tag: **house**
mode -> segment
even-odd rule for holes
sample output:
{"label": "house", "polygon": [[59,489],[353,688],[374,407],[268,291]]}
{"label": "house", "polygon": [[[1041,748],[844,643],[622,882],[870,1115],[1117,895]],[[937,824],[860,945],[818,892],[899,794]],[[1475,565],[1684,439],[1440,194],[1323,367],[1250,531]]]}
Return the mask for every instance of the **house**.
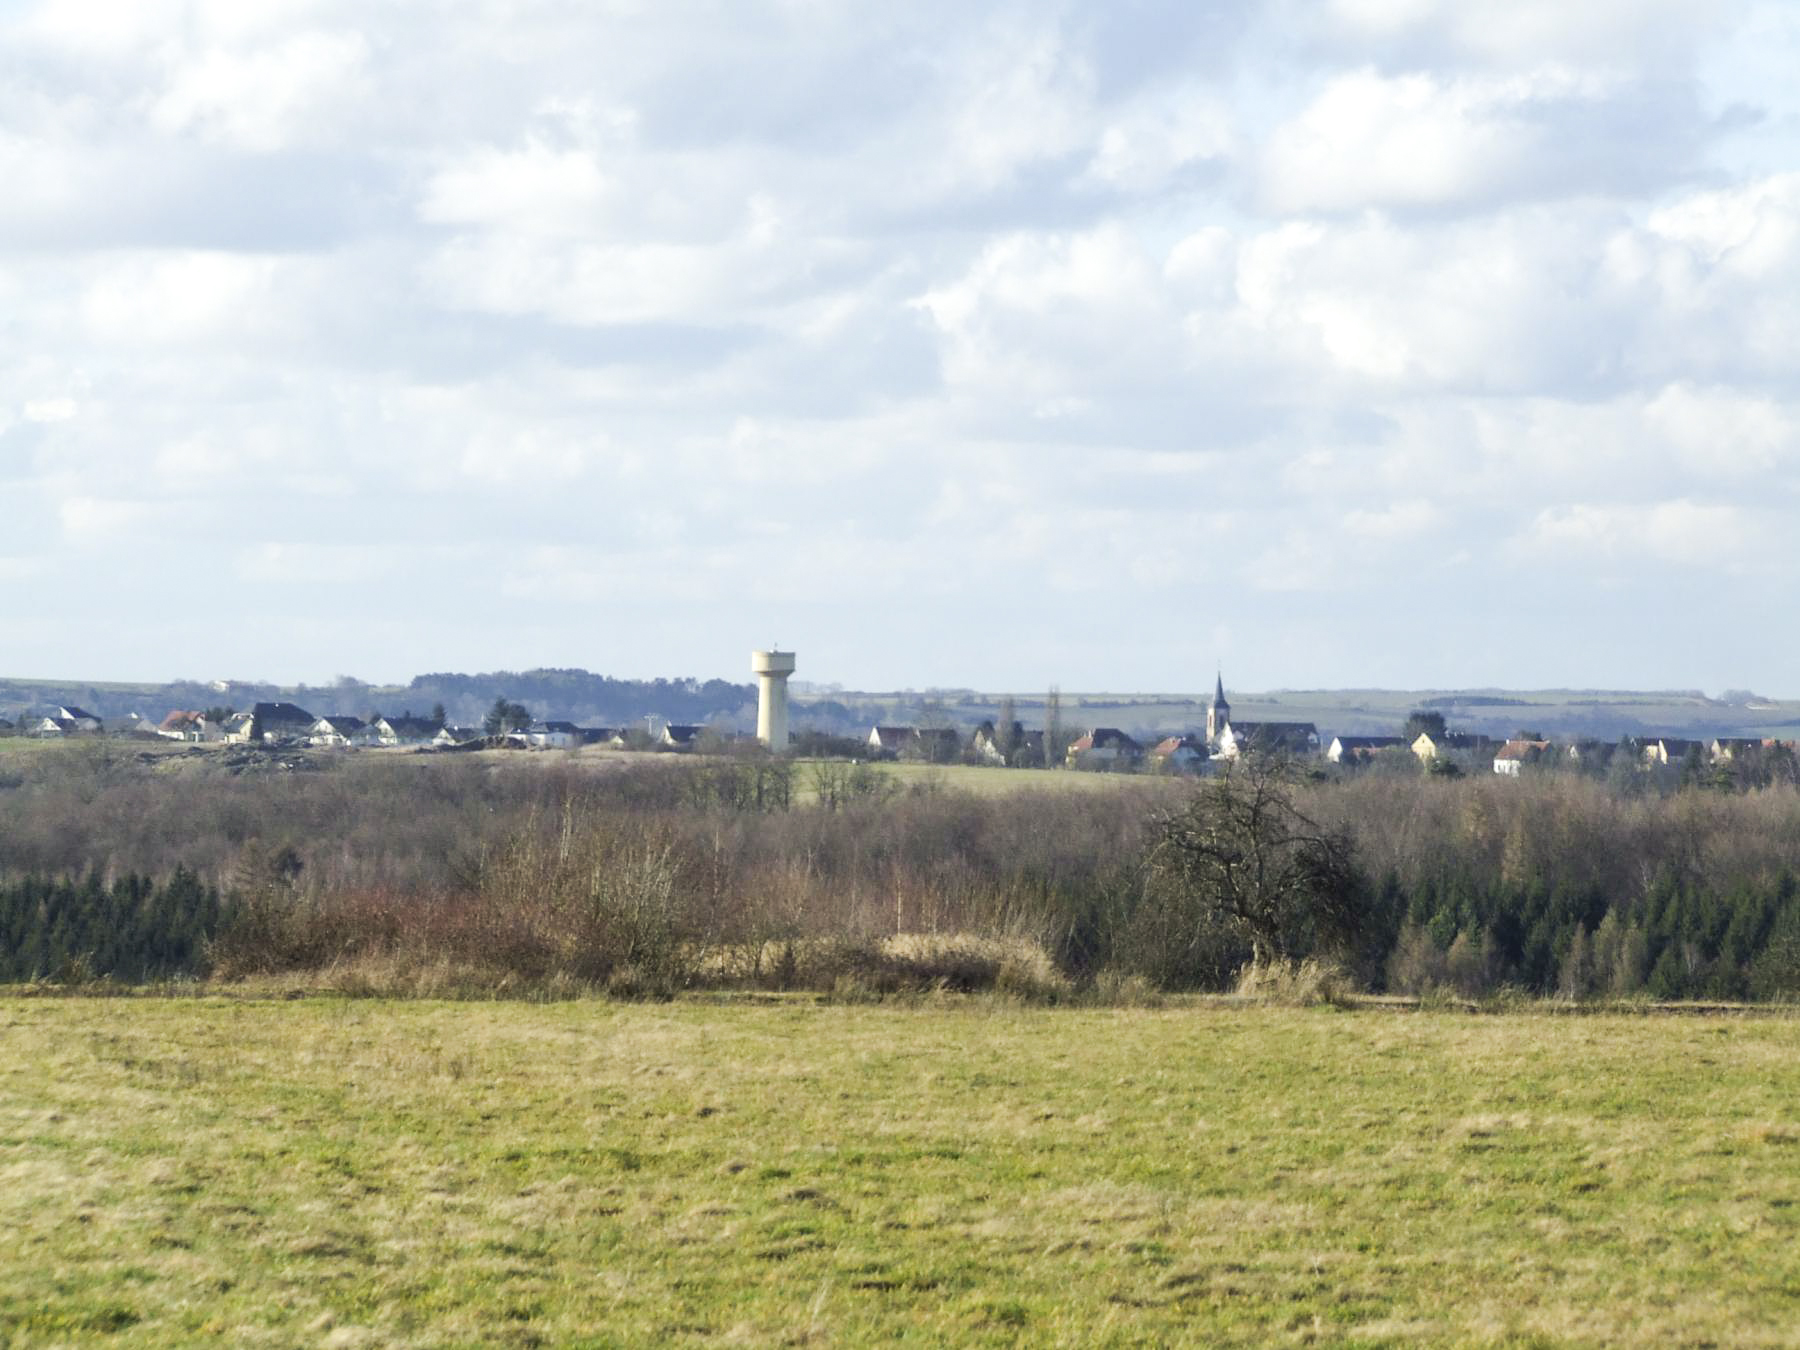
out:
{"label": "house", "polygon": [[405,715],[388,718],[378,714],[357,732],[352,742],[356,744],[388,747],[397,746],[422,746],[433,744],[441,725],[429,718]]}
{"label": "house", "polygon": [[612,747],[622,747],[626,745],[627,739],[625,729],[600,727],[602,728],[579,728],[581,745],[596,745]]}
{"label": "house", "polygon": [[103,730],[102,720],[78,707],[68,706],[55,706],[46,714],[21,719],[19,730],[29,736],[46,739],[67,736],[98,733]]}
{"label": "house", "polygon": [[1545,740],[1513,739],[1504,743],[1493,761],[1493,770],[1498,776],[1518,777],[1524,764],[1533,763],[1553,752],[1552,744]]}
{"label": "house", "polygon": [[348,715],[327,715],[317,719],[310,730],[309,739],[311,744],[322,746],[347,747],[357,742],[358,736],[367,725],[363,719]]}
{"label": "house", "polygon": [[907,757],[931,763],[943,764],[955,761],[958,757],[961,746],[961,737],[954,727],[915,728],[905,752]]}
{"label": "house", "polygon": [[1568,746],[1567,755],[1571,763],[1590,769],[1604,769],[1610,765],[1619,748],[1617,742],[1607,742],[1592,738],[1580,738]]}
{"label": "house", "polygon": [[164,738],[191,743],[201,743],[218,741],[224,738],[223,727],[212,722],[201,711],[172,710],[157,727],[157,733]]}
{"label": "house", "polygon": [[1404,748],[1407,744],[1402,736],[1336,736],[1326,751],[1326,759],[1333,763],[1364,762],[1379,754]]}
{"label": "house", "polygon": [[221,729],[221,739],[229,743],[247,743],[253,738],[255,727],[253,714],[249,712],[234,713],[227,718]]}
{"label": "house", "polygon": [[1315,724],[1295,722],[1247,722],[1243,723],[1227,723],[1219,738],[1217,752],[1220,758],[1234,759],[1247,752],[1301,756],[1316,754],[1319,749],[1319,738]]}
{"label": "house", "polygon": [[525,730],[526,743],[533,749],[572,749],[581,743],[581,729],[571,722],[563,721],[538,721]]}
{"label": "house", "polygon": [[1705,753],[1702,743],[1696,740],[1672,737],[1651,737],[1643,742],[1643,757],[1646,765],[1655,766],[1679,765],[1691,754],[1697,755]]}
{"label": "house", "polygon": [[902,751],[909,746],[912,740],[914,729],[910,727],[876,725],[866,739],[875,757],[897,758]]}
{"label": "house", "polygon": [[668,723],[663,729],[659,744],[666,748],[681,750],[692,750],[698,737],[706,729],[700,725]]}
{"label": "house", "polygon": [[1773,749],[1780,743],[1772,739],[1760,738],[1715,738],[1707,748],[1709,757],[1713,763],[1729,763],[1746,755],[1753,756],[1767,750]]}
{"label": "house", "polygon": [[308,740],[318,719],[312,714],[292,703],[276,701],[255,703],[251,713],[251,729],[248,739],[268,744]]}
{"label": "house", "polygon": [[1166,737],[1157,742],[1149,751],[1149,758],[1153,766],[1172,772],[1193,772],[1198,770],[1210,756],[1204,737],[1192,734],[1180,734]]}
{"label": "house", "polygon": [[485,733],[481,729],[453,726],[446,724],[432,738],[430,744],[438,748],[445,748],[464,745],[484,738]]}
{"label": "house", "polygon": [[1486,737],[1471,733],[1447,732],[1434,736],[1428,732],[1421,732],[1409,747],[1414,755],[1426,763],[1446,757],[1454,753],[1474,755],[1482,751],[1492,744]]}
{"label": "house", "polygon": [[[999,731],[994,722],[985,720],[976,727],[971,739],[971,748],[976,758],[987,764],[1006,766],[1010,756],[1002,746]],[[1022,723],[1016,720],[1011,723],[1009,743],[1011,758],[1017,758],[1026,736]]]}
{"label": "house", "polygon": [[1077,739],[1067,748],[1066,761],[1070,767],[1121,767],[1135,764],[1143,758],[1143,748],[1136,740],[1117,728],[1095,727]]}

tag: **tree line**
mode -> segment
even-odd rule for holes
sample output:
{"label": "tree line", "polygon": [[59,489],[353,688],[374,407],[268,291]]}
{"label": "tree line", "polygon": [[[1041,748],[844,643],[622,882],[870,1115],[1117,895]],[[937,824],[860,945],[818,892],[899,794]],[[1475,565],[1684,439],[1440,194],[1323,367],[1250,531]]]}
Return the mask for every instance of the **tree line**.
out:
{"label": "tree line", "polygon": [[1594,779],[1316,778],[1291,771],[1258,787],[1247,765],[1213,781],[1122,780],[1105,791],[966,795],[927,779],[909,784],[875,765],[655,758],[597,770],[573,761],[497,766],[461,756],[425,764],[357,760],[305,772],[183,763],[181,782],[131,756],[69,748],[6,766],[0,777],[0,957],[9,980],[49,974],[80,957],[92,972],[129,980],[206,971],[307,970],[354,958],[459,962],[495,981],[656,967],[661,981],[789,980],[835,987],[833,961],[911,933],[1030,943],[1072,984],[1135,976],[1163,989],[1223,989],[1251,961],[1333,956],[1369,991],[1480,994],[1504,988],[1571,997],[1784,998],[1800,991],[1800,793],[1783,785],[1734,795],[1696,788],[1661,795],[1621,793]]}

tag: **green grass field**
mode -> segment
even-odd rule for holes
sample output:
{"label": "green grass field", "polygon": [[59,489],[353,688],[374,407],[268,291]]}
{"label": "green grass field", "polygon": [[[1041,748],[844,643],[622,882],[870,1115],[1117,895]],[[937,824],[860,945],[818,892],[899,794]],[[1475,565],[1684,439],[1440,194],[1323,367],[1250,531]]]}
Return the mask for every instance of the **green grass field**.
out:
{"label": "green grass field", "polygon": [[1038,1010],[987,1002],[868,1006],[761,1003],[667,1005],[5,998],[0,1012],[0,1344],[436,1345],[869,1342],[1107,1344],[1345,1342],[1792,1344],[1800,1312],[1800,1020],[1303,1011],[1200,1005],[1159,1010]]}

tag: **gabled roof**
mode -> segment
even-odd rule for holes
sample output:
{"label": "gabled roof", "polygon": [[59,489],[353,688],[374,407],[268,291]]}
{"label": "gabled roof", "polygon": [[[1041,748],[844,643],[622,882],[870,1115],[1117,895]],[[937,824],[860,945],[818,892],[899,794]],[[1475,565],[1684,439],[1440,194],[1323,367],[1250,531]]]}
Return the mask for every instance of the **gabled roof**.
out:
{"label": "gabled roof", "polygon": [[[977,742],[990,742],[996,740],[998,735],[998,728],[994,722],[984,720],[976,728],[973,734],[974,738]],[[1012,724],[1012,734],[1015,743],[1021,742],[1026,734],[1022,723],[1016,720]]]}
{"label": "gabled roof", "polygon": [[1206,751],[1204,740],[1191,734],[1179,734],[1165,737],[1154,745],[1150,752],[1155,757],[1167,757],[1184,748],[1203,755]]}
{"label": "gabled roof", "polygon": [[914,729],[910,727],[900,726],[883,726],[879,725],[872,728],[869,738],[870,744],[879,744],[882,748],[897,749],[911,739]]}
{"label": "gabled roof", "polygon": [[1078,738],[1069,748],[1078,753],[1096,750],[1112,750],[1124,753],[1141,751],[1142,747],[1137,741],[1118,728],[1096,727]]}
{"label": "gabled roof", "polygon": [[1236,741],[1254,740],[1267,741],[1309,740],[1317,736],[1316,725],[1310,722],[1233,722],[1226,727]]}
{"label": "gabled roof", "polygon": [[1399,736],[1339,736],[1334,739],[1336,744],[1344,751],[1363,750],[1377,750],[1401,747],[1406,744],[1405,739]]}
{"label": "gabled roof", "polygon": [[414,717],[400,716],[380,719],[391,729],[398,738],[427,740],[436,736],[440,725],[428,717]]}
{"label": "gabled roof", "polygon": [[314,715],[292,703],[278,701],[274,702],[259,702],[255,704],[251,715],[259,727],[292,725],[310,727],[318,720]]}
{"label": "gabled roof", "polygon": [[340,735],[349,735],[361,730],[367,725],[364,720],[356,716],[340,714],[332,714],[319,717],[315,723],[315,727],[323,725]]}
{"label": "gabled roof", "polygon": [[696,724],[679,724],[669,723],[664,727],[663,738],[667,743],[678,744],[687,744],[692,742],[704,728]]}
{"label": "gabled roof", "polygon": [[1476,749],[1485,744],[1491,743],[1489,738],[1476,733],[1447,731],[1435,736],[1427,732],[1422,732],[1420,738],[1441,749],[1452,749],[1465,750]]}
{"label": "gabled roof", "polygon": [[1495,755],[1496,760],[1511,761],[1515,760],[1524,761],[1551,750],[1552,746],[1548,740],[1511,739],[1507,741]]}
{"label": "gabled roof", "polygon": [[66,706],[60,706],[54,716],[63,719],[74,721],[88,720],[97,722],[101,720],[95,715],[75,706],[70,705]]}
{"label": "gabled roof", "polygon": [[204,713],[197,711],[171,710],[160,724],[161,730],[176,731],[193,727],[205,720]]}

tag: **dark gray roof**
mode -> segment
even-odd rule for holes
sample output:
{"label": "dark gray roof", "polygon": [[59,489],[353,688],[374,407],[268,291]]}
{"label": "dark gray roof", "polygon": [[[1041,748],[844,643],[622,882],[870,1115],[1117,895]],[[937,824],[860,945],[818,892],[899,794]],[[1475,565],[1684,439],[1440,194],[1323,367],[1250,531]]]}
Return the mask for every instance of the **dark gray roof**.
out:
{"label": "dark gray roof", "polygon": [[251,712],[257,736],[265,736],[272,732],[279,733],[283,731],[298,733],[310,730],[318,719],[312,714],[294,704],[286,702],[257,702]]}

